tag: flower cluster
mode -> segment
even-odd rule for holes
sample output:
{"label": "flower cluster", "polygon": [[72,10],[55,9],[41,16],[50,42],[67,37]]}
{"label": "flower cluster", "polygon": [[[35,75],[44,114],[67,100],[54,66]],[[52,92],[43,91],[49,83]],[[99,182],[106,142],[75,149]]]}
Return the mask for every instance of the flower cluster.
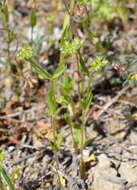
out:
{"label": "flower cluster", "polygon": [[79,49],[83,46],[84,42],[84,41],[78,38],[76,38],[71,42],[70,42],[66,40],[63,45],[62,52],[64,55],[70,55],[78,53]]}
{"label": "flower cluster", "polygon": [[22,47],[19,52],[19,57],[18,55],[19,60],[23,61],[28,60],[30,60],[32,57],[32,47],[28,45],[26,45]]}
{"label": "flower cluster", "polygon": [[94,70],[94,71],[98,72],[101,71],[104,66],[108,64],[108,61],[102,57],[97,57],[91,64],[91,65]]}

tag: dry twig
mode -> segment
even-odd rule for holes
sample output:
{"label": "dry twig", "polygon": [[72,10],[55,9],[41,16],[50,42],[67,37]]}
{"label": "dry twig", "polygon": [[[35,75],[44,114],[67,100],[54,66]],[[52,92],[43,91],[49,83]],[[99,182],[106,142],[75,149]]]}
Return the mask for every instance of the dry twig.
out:
{"label": "dry twig", "polygon": [[94,113],[92,117],[94,118],[92,119],[98,120],[101,115],[105,112],[106,112],[109,107],[116,102],[117,102],[117,101],[120,97],[120,96],[126,92],[130,87],[131,86],[125,86],[118,94],[107,103],[103,106],[101,110],[95,113]]}
{"label": "dry twig", "polygon": [[4,119],[9,118],[16,117],[22,114],[25,114],[30,112],[37,111],[37,110],[45,108],[45,105],[38,105],[40,106],[36,106],[24,111],[20,111],[13,113],[1,116],[0,115],[0,119]]}

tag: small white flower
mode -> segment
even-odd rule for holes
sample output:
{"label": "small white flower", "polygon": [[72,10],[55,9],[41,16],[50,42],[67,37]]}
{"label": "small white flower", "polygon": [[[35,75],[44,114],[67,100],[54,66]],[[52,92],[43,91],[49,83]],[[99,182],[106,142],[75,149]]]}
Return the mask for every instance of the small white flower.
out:
{"label": "small white flower", "polygon": [[[33,32],[33,39],[34,41],[39,39],[44,36],[44,35],[43,31],[39,28],[38,27],[34,27]],[[31,37],[32,34],[32,32],[31,28],[29,28],[27,34],[28,39],[31,40],[32,35]]]}
{"label": "small white flower", "polygon": [[60,40],[62,35],[62,31],[57,27],[55,29],[54,27],[53,38],[55,40]]}

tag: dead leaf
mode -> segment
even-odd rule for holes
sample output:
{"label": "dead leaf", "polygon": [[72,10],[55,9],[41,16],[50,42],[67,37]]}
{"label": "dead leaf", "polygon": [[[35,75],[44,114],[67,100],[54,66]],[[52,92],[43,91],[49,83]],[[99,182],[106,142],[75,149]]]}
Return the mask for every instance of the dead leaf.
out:
{"label": "dead leaf", "polygon": [[50,141],[53,141],[53,134],[51,126],[51,124],[46,122],[42,120],[38,121],[37,122],[36,124],[37,124],[34,129],[34,131],[37,137],[42,138],[46,138]]}
{"label": "dead leaf", "polygon": [[9,142],[16,145],[20,145],[20,141],[16,139],[18,138],[12,136],[8,138]]}

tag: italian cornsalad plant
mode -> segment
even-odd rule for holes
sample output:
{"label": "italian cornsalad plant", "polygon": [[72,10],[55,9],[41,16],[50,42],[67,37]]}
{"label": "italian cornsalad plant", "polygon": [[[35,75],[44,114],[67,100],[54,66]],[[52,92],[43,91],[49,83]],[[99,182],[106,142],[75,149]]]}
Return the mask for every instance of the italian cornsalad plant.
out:
{"label": "italian cornsalad plant", "polygon": [[[58,130],[56,126],[56,121],[59,115],[63,112],[64,118],[70,130],[74,151],[76,154],[80,154],[79,166],[78,170],[83,180],[85,177],[85,165],[83,151],[90,141],[91,140],[86,138],[86,123],[90,113],[90,107],[92,103],[93,97],[92,91],[93,87],[93,79],[96,74],[102,72],[104,67],[109,63],[103,56],[98,56],[92,61],[88,63],[86,59],[83,54],[83,50],[84,44],[86,39],[81,38],[77,30],[77,26],[75,26],[75,19],[77,19],[81,22],[86,22],[83,20],[87,20],[88,14],[85,4],[88,3],[92,3],[89,1],[82,1],[76,2],[72,0],[69,2],[63,1],[66,11],[63,24],[62,31],[62,37],[60,41],[60,59],[57,67],[55,71],[51,74],[41,67],[38,62],[33,55],[33,49],[30,45],[22,47],[19,52],[18,60],[21,62],[27,62],[30,64],[30,68],[34,69],[40,78],[44,79],[49,81],[50,86],[48,91],[47,100],[49,112],[51,119],[52,130],[54,139],[52,143],[52,147],[54,151],[56,163],[57,170],[58,172],[58,153],[64,140],[64,130]],[[33,33],[33,27],[37,24],[36,19],[37,21],[35,12],[32,12],[31,19],[32,31]],[[73,64],[68,63],[70,59],[74,59]],[[33,40],[32,43],[33,46]]]}

